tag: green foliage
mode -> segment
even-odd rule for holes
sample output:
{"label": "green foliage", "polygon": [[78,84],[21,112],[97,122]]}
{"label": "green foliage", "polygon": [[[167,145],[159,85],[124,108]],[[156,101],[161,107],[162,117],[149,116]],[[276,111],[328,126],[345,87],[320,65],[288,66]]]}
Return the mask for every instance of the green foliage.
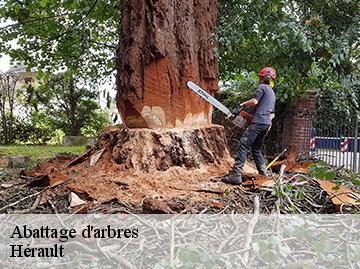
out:
{"label": "green foliage", "polygon": [[19,143],[24,143],[38,145],[44,144],[52,139],[54,132],[50,124],[46,123],[46,117],[44,114],[38,115],[40,114],[34,114],[30,116],[30,121],[23,121],[17,125],[17,127],[15,131],[16,135],[16,141]]}
{"label": "green foliage", "polygon": [[[0,17],[2,22],[10,23],[0,29],[0,53],[8,54],[14,62],[37,68],[40,87],[27,86],[26,95],[18,100],[26,105],[27,117],[23,119],[19,119],[20,123],[15,126],[16,138],[18,142],[40,144],[50,141],[60,141],[59,130],[71,135],[93,135],[107,124],[107,120],[98,110],[96,89],[90,91],[89,88],[108,78],[115,68],[115,54],[118,41],[118,33],[120,18],[120,1],[98,0],[85,1],[81,0],[67,0],[63,1],[45,0],[23,1],[9,0],[11,1],[0,1]],[[59,70],[66,71],[61,74],[54,76]],[[15,39],[18,46],[12,45]]]}
{"label": "green foliage", "polygon": [[[222,102],[226,106],[229,108],[234,108],[240,103],[250,98],[253,96],[258,83],[258,79],[255,73],[243,73],[236,76],[233,80],[227,81],[220,86],[220,91],[216,92],[216,98]],[[218,110],[214,110],[214,113],[218,116],[222,114]]]}
{"label": "green foliage", "polygon": [[99,132],[109,125],[108,114],[106,111],[102,111],[96,110],[94,114],[91,117],[88,122],[85,126],[81,128],[81,133],[86,136],[90,136],[95,137],[99,135]]}
{"label": "green foliage", "polygon": [[355,176],[352,180],[352,183],[359,188],[360,188],[360,178],[358,175],[356,178]]}
{"label": "green foliage", "polygon": [[93,135],[109,123],[107,118],[99,112],[99,108],[96,101],[97,95],[95,91],[87,89],[82,81],[75,77],[76,76],[69,71],[52,76],[45,74],[40,81],[40,85],[34,91],[28,99],[35,100],[29,104],[35,104],[30,110],[33,118],[38,118],[38,121],[49,127],[53,130],[60,129],[67,135]]}
{"label": "green foliage", "polygon": [[[0,51],[10,56],[13,60],[21,62],[29,67],[35,67],[44,71],[69,70],[97,82],[102,78],[106,78],[115,68],[115,51],[118,40],[118,33],[120,18],[120,1],[104,0],[67,0],[63,1],[51,0],[42,0],[24,1],[11,0],[7,1],[0,1],[0,16],[3,21],[9,20],[11,24],[0,29]],[[11,46],[11,40],[17,40],[18,47]]]}
{"label": "green foliage", "polygon": [[327,181],[333,180],[336,178],[336,174],[329,166],[325,161],[319,161],[318,163],[314,163],[310,164],[308,168],[310,172],[310,176],[311,175],[318,179],[325,180],[329,180]]}
{"label": "green foliage", "polygon": [[16,133],[15,129],[16,129],[18,124],[17,119],[15,114],[18,99],[21,94],[21,90],[19,89],[18,85],[21,79],[19,75],[7,73],[4,74],[0,73],[0,119],[1,117],[0,126],[0,139],[1,143],[6,144],[10,144],[14,142]]}
{"label": "green foliage", "polygon": [[217,35],[220,46],[220,61],[221,79],[226,80],[233,80],[244,71],[256,71],[265,66],[272,66],[277,69],[279,77],[276,84],[277,97],[280,102],[289,102],[315,88],[321,90],[329,83],[341,82],[345,77],[351,81],[345,89],[352,92],[346,95],[355,96],[350,85],[358,79],[354,75],[359,69],[359,34],[358,30],[359,18],[357,11],[359,7],[357,1],[287,1],[281,0],[267,1],[219,0],[219,19]]}
{"label": "green foliage", "polygon": [[39,81],[39,85],[35,88],[29,88],[26,99],[27,117],[21,141],[29,141],[33,143],[43,143],[51,139],[52,143],[61,140],[61,134],[58,133],[60,129],[65,135],[94,135],[109,123],[104,111],[100,113],[97,101],[97,94],[94,90],[90,90],[83,84],[85,83],[69,71],[64,73],[60,73],[56,75],[43,74]]}
{"label": "green foliage", "polygon": [[339,171],[336,178],[336,179],[332,182],[336,184],[336,188],[341,185],[347,188],[354,190],[360,191],[360,174],[349,171],[344,169]]}
{"label": "green foliage", "polygon": [[220,47],[216,52],[219,58],[220,68],[220,81],[230,82],[230,87],[220,94],[223,102],[231,107],[237,102],[250,97],[250,92],[256,91],[256,85],[250,85],[246,87],[236,87],[237,83],[242,84],[244,74],[255,73],[265,66],[271,66],[277,69],[278,77],[274,87],[277,97],[276,116],[266,142],[266,148],[273,153],[281,150],[284,126],[284,121],[286,114],[299,97],[305,97],[309,91],[315,91],[319,97],[317,106],[319,118],[325,117],[325,125],[321,119],[316,122],[332,129],[331,122],[335,124],[353,121],[356,111],[360,111],[359,63],[360,51],[359,34],[358,27],[360,18],[357,13],[360,5],[354,1],[331,1],[275,0],[269,1],[219,0],[219,9],[218,24],[216,36]]}
{"label": "green foliage", "polygon": [[331,128],[331,124],[338,127],[340,121],[345,125],[353,123],[356,116],[356,111],[360,109],[359,105],[360,99],[360,84],[359,80],[354,80],[349,77],[346,77],[339,81],[328,81],[322,86],[322,90],[319,94],[317,105],[317,110],[319,115],[326,115],[324,119],[319,118],[318,124],[322,124],[322,120],[326,122],[327,128]]}
{"label": "green foliage", "polygon": [[65,135],[65,134],[62,130],[56,129],[58,130],[53,131],[51,139],[47,142],[47,145],[61,145],[64,137]]}

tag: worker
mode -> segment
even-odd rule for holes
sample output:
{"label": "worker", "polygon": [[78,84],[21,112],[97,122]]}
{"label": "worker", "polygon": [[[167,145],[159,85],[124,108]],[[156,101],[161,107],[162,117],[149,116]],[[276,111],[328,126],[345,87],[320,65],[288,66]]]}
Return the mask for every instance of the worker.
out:
{"label": "worker", "polygon": [[272,88],[274,87],[274,82],[276,78],[276,70],[270,67],[265,67],[258,73],[259,81],[259,85],[253,98],[240,104],[240,107],[247,107],[256,106],[253,116],[252,123],[247,127],[242,136],[236,152],[235,161],[233,168],[226,176],[222,178],[223,182],[231,184],[242,184],[242,173],[244,164],[246,160],[248,151],[252,148],[252,154],[259,174],[263,175],[267,175],[265,160],[261,150],[266,134],[270,130],[272,119],[276,116],[274,115],[276,97]]}

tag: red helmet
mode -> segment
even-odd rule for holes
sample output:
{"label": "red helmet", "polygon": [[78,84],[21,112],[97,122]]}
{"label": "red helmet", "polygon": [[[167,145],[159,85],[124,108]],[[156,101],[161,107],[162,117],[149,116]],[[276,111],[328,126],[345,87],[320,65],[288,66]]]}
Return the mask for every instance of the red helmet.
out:
{"label": "red helmet", "polygon": [[269,76],[274,80],[275,80],[277,76],[276,74],[276,70],[274,68],[268,67],[266,67],[261,69],[258,75],[260,77],[264,77]]}

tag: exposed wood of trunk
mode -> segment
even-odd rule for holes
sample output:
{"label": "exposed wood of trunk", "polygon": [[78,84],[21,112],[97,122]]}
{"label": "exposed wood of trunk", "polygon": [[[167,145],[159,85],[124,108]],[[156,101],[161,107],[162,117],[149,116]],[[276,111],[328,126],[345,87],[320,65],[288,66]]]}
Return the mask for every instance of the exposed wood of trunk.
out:
{"label": "exposed wood of trunk", "polygon": [[124,123],[130,128],[191,127],[211,124],[211,106],[202,100],[187,88],[186,82],[191,79],[212,94],[218,89],[218,63],[213,51],[216,46],[213,40],[213,33],[215,29],[217,12],[217,0],[184,0],[180,1],[160,0],[156,1],[130,0],[123,0],[122,5],[121,34],[117,60],[118,67],[117,84],[118,88],[117,105]]}
{"label": "exposed wood of trunk", "polygon": [[146,129],[130,129],[129,132],[111,127],[102,133],[98,148],[104,148],[110,144],[111,150],[112,158],[118,165],[119,170],[131,172],[153,173],[157,171],[166,171],[171,168],[176,167],[186,170],[204,167],[211,168],[217,167],[220,174],[224,173],[224,169],[228,169],[232,165],[232,160],[227,149],[227,143],[223,126],[211,125],[213,126],[198,128],[176,129],[169,130],[165,129],[156,130]]}

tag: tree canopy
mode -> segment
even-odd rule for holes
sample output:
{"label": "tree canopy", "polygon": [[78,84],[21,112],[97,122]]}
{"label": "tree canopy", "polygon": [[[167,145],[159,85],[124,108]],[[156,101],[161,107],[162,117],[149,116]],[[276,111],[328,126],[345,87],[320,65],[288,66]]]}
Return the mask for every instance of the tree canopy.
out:
{"label": "tree canopy", "polygon": [[[43,71],[63,71],[68,70],[81,76],[90,79],[95,82],[107,77],[115,68],[115,52],[118,39],[120,6],[119,1],[105,0],[28,0],[21,1],[16,0],[0,1],[0,17],[11,24],[0,28],[0,51],[7,54],[13,59],[20,62],[29,67],[35,67]],[[17,47],[12,46],[11,40],[17,40]]]}
{"label": "tree canopy", "polygon": [[359,2],[340,0],[332,1],[276,0],[270,1],[220,0],[219,7],[219,18],[217,35],[220,49],[219,53],[222,80],[236,80],[245,71],[256,71],[265,66],[273,66],[278,70],[279,78],[277,82],[277,89],[279,100],[285,102],[305,93],[309,90],[321,89],[321,93],[334,89],[348,101],[346,105],[358,106],[358,98],[356,90],[353,86],[359,78],[359,21]]}
{"label": "tree canopy", "polygon": [[[99,107],[96,101],[97,93],[84,87],[80,86],[82,83],[74,74],[68,71],[64,73],[60,73],[53,76],[44,77],[42,83],[35,91],[33,96],[28,98],[29,102],[33,104],[33,109],[30,109],[33,115],[42,119],[41,121],[46,121],[54,129],[60,129],[67,135],[78,136],[82,134],[88,134],[90,129],[100,130],[106,126],[106,118],[102,120],[102,115],[97,111]],[[35,102],[29,101],[35,98]],[[96,133],[91,133],[91,135],[95,135]]]}
{"label": "tree canopy", "polygon": [[[355,109],[359,107],[360,91],[358,83],[360,62],[359,42],[360,5],[358,1],[342,0],[326,1],[288,0],[254,1],[242,0],[219,0],[218,26],[216,36],[220,47],[215,51],[220,61],[220,78],[224,81],[237,81],[238,89],[245,91],[240,81],[248,81],[249,77],[264,66],[274,66],[278,71],[279,77],[276,87],[278,99],[282,103],[291,101],[311,90],[315,89],[328,101],[320,103],[320,109],[329,110],[328,103],[335,103],[334,116],[340,112],[344,115],[350,115],[350,108]],[[0,32],[0,50],[30,67],[36,66],[41,70],[69,70],[73,73],[96,82],[109,75],[115,67],[116,48],[118,43],[120,15],[120,0],[65,0],[61,1],[49,0],[0,1],[0,16],[5,20],[12,20],[11,24],[2,28]],[[18,48],[11,47],[9,41],[17,39]]]}

